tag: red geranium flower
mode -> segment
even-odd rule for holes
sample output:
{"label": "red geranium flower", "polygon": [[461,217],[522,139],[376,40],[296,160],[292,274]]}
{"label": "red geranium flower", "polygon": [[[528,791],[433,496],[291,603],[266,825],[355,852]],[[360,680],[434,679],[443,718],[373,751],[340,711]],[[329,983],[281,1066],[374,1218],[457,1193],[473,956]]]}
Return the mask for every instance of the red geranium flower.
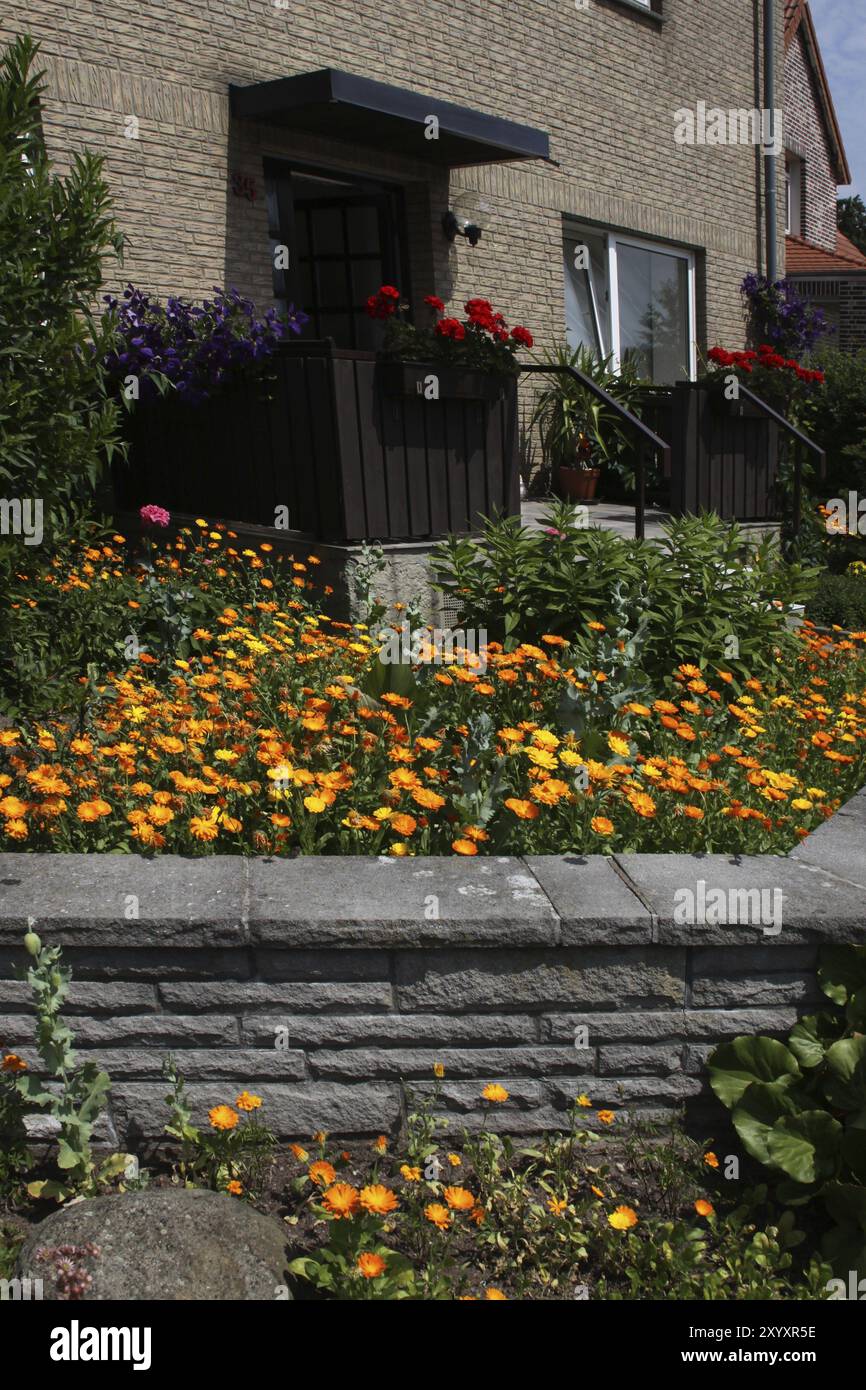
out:
{"label": "red geranium flower", "polygon": [[437,296],[431,294],[424,297],[424,302],[436,311],[440,313],[444,311],[444,302]]}
{"label": "red geranium flower", "polygon": [[455,318],[443,318],[436,325],[436,333],[441,336],[452,339],[456,341],[462,341],[465,337],[466,331],[464,326],[460,321]]}
{"label": "red geranium flower", "polygon": [[511,337],[517,344],[531,350],[533,344],[533,337],[530,331],[522,325],[516,325],[511,332]]}

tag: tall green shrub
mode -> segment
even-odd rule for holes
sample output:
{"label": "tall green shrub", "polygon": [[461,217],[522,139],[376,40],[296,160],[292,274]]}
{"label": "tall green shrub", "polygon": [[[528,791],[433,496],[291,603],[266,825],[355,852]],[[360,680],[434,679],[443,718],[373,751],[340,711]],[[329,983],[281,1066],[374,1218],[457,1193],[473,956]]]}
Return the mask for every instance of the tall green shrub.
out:
{"label": "tall green shrub", "polygon": [[[109,330],[91,310],[101,285],[105,257],[122,253],[122,238],[112,221],[102,159],[89,152],[73,155],[70,171],[63,177],[51,171],[41,126],[42,73],[33,70],[38,48],[28,36],[16,38],[0,55],[0,496],[6,499],[41,499],[46,541],[62,521],[91,494],[103,466],[117,447],[118,407],[105,396],[101,363],[109,348]],[[12,551],[21,564],[22,535],[0,536],[0,550]]]}

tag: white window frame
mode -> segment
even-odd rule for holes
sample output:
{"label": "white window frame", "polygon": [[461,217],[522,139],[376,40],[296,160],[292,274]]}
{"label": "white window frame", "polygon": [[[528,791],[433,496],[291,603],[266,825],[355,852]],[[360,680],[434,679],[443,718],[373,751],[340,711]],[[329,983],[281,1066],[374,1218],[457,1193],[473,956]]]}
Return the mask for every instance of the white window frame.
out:
{"label": "white window frame", "polygon": [[696,295],[696,258],[694,253],[685,248],[612,232],[607,235],[608,274],[611,345],[614,370],[621,371],[621,349],[619,293],[617,251],[618,245],[624,245],[668,255],[687,261],[687,283],[688,319],[687,330],[689,349],[689,380],[697,380]]}

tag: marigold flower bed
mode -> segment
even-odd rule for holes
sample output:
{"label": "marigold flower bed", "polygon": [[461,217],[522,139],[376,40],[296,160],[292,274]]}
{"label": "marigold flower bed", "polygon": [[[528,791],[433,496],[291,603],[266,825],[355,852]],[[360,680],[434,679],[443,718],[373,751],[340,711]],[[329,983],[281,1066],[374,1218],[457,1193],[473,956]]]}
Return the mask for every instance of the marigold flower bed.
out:
{"label": "marigold flower bed", "polygon": [[[577,674],[567,640],[549,633],[507,652],[496,642],[445,667],[429,645],[412,671],[397,666],[405,693],[381,688],[380,639],[363,626],[334,621],[317,608],[314,563],[235,547],[233,533],[202,524],[198,544],[188,532],[152,554],[148,567],[124,553],[122,537],[83,558],[57,562],[42,581],[69,592],[92,584],[195,585],[214,601],[214,621],[193,631],[187,657],[144,651],[127,670],[107,675],[79,717],[20,722],[0,732],[0,845],[21,850],[279,854],[455,854],[647,851],[785,852],[832,813],[866,781],[866,634],[828,637],[805,625],[794,661],[779,660],[777,681],[762,682],[731,671],[673,663],[669,686],[652,699],[612,702],[611,666]],[[589,624],[602,648],[605,624]]]}

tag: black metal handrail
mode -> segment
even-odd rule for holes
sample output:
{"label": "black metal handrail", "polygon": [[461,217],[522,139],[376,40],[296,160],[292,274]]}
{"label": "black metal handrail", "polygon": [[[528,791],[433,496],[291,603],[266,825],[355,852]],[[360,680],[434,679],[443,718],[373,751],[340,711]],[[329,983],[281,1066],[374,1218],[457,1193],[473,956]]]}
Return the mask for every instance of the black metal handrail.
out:
{"label": "black metal handrail", "polygon": [[[671,446],[642,421],[593,380],[573,366],[553,364],[520,364],[520,372],[570,376],[579,386],[585,389],[613,410],[624,424],[633,429],[662,456],[664,472],[669,472],[671,464]],[[635,537],[643,540],[645,532],[645,481],[644,450],[637,447],[635,522]]]}

